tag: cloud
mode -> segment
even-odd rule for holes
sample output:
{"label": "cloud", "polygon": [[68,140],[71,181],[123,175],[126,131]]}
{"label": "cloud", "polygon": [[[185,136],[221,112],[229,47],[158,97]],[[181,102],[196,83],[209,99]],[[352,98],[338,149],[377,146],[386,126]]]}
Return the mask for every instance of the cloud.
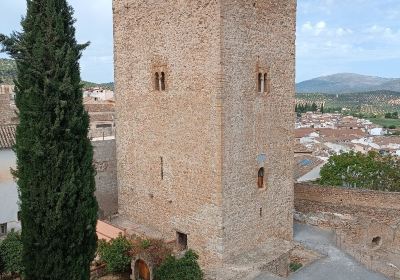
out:
{"label": "cloud", "polygon": [[353,31],[349,28],[344,28],[341,27],[337,28],[335,33],[336,33],[337,36],[343,36],[353,34]]}
{"label": "cloud", "polygon": [[325,21],[321,21],[317,22],[314,26],[310,21],[307,21],[307,22],[303,24],[301,30],[305,33],[311,33],[315,35],[316,36],[318,36],[326,29],[327,25]]}
{"label": "cloud", "polygon": [[[303,80],[306,72],[307,78],[318,75],[328,72],[330,66],[335,71],[351,71],[363,72],[354,65],[362,65],[362,70],[378,76],[385,72],[387,76],[400,77],[400,69],[398,65],[400,58],[400,0],[356,0],[350,1],[328,0],[298,0],[298,28],[296,44],[297,48],[296,57],[297,65],[297,80]],[[343,69],[338,68],[339,64]]]}

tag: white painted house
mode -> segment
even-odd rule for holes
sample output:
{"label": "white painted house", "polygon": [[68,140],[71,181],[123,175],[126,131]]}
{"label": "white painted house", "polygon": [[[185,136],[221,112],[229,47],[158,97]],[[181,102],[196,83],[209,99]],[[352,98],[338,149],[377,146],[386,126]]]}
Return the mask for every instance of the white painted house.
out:
{"label": "white painted house", "polygon": [[12,146],[15,140],[15,125],[6,125],[4,126],[0,126],[0,238],[12,230],[20,230],[21,226],[20,222],[18,220],[19,203],[17,186],[11,174],[11,168],[15,168],[16,164],[16,158],[15,154],[11,149]]}

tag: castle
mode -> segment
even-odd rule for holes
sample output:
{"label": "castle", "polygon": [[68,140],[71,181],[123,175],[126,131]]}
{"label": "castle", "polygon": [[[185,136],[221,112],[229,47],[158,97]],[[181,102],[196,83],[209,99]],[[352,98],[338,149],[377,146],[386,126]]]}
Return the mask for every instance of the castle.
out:
{"label": "castle", "polygon": [[296,0],[290,0],[195,0],[136,1],[132,0],[113,0],[114,24],[117,131],[118,213],[128,220],[159,234],[166,240],[176,240],[181,246],[197,250],[203,267],[216,267],[241,254],[255,249],[272,238],[292,241],[293,232],[293,147],[295,76],[295,46]]}

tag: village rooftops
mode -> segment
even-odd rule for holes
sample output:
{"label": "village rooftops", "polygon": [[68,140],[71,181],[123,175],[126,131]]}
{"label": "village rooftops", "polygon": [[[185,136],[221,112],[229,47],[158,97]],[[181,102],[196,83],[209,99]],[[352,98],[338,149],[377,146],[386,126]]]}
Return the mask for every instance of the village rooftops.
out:
{"label": "village rooftops", "polygon": [[15,144],[16,132],[16,125],[0,125],[0,150],[3,149],[11,149],[14,144]]}

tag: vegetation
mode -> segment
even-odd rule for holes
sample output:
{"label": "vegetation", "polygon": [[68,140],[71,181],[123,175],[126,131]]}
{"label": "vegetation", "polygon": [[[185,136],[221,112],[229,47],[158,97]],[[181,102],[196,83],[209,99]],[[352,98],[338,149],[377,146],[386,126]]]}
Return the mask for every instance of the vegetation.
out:
{"label": "vegetation", "polygon": [[300,269],[303,265],[301,263],[297,262],[292,262],[289,264],[289,268],[291,272],[295,272]]}
{"label": "vegetation", "polygon": [[101,261],[102,261],[106,264],[106,268],[108,272],[113,273],[120,273],[128,271],[132,259],[129,253],[133,245],[123,236],[119,236],[118,238],[114,239],[109,242],[102,240],[99,241],[98,249],[98,253]]}
{"label": "vegetation", "polygon": [[95,173],[92,163],[93,153],[91,143],[87,136],[88,132],[89,118],[83,107],[79,62],[82,52],[88,44],[81,45],[76,42],[72,7],[67,4],[66,0],[38,0],[27,2],[27,15],[22,21],[22,33],[13,33],[9,38],[1,34],[0,39],[5,51],[16,61],[17,68],[16,87],[16,104],[19,110],[20,123],[17,128],[15,150],[17,158],[17,169],[14,173],[19,187],[22,230],[21,237],[23,245],[23,263],[26,280],[47,279],[57,280],[72,279],[89,279],[90,271],[90,264],[94,257],[97,243],[96,228],[98,206],[94,195],[95,187],[94,177]]}
{"label": "vegetation", "polygon": [[168,257],[172,255],[172,247],[164,242],[163,240],[157,239],[144,239],[137,237],[132,240],[132,246],[131,255],[137,255],[146,256],[146,259],[152,262],[153,265],[157,267],[161,265]]}
{"label": "vegetation", "polygon": [[328,185],[377,190],[386,191],[400,191],[400,158],[389,156],[383,156],[376,152],[370,152],[366,154],[350,152],[338,155],[334,155],[330,157],[327,163],[321,170],[321,177],[319,183],[323,185]]}
{"label": "vegetation", "polygon": [[373,123],[383,127],[386,128],[393,127],[394,125],[394,128],[400,127],[400,119],[394,119],[376,118],[377,117],[373,118],[369,117],[368,119]]}
{"label": "vegetation", "polygon": [[17,73],[16,65],[14,61],[10,59],[0,59],[0,83],[9,84],[13,84],[13,81],[16,77],[16,71]]}
{"label": "vegetation", "polygon": [[298,113],[312,112],[316,112],[318,111],[323,112],[324,108],[323,103],[319,108],[317,104],[313,102],[314,103],[304,103],[296,104],[295,108],[295,112]]}
{"label": "vegetation", "polygon": [[385,118],[388,119],[399,119],[399,115],[398,112],[393,112],[391,113],[389,112],[385,114]]}
{"label": "vegetation", "polygon": [[24,271],[22,261],[22,253],[23,247],[20,234],[12,231],[7,236],[0,244],[0,275],[2,272],[9,273],[14,275],[16,274],[20,274]]}
{"label": "vegetation", "polygon": [[379,91],[375,91],[352,93],[333,94],[313,93],[299,93],[296,95],[297,103],[309,103],[324,104],[324,111],[328,112],[331,110],[341,112],[344,108],[351,113],[362,113],[368,115],[380,115],[384,116],[385,113],[392,112],[400,112],[400,92],[381,90]]}
{"label": "vegetation", "polygon": [[203,280],[203,274],[197,261],[198,259],[198,255],[190,250],[185,253],[184,258],[178,259],[173,256],[168,257],[159,267],[155,269],[155,279],[158,280]]}

